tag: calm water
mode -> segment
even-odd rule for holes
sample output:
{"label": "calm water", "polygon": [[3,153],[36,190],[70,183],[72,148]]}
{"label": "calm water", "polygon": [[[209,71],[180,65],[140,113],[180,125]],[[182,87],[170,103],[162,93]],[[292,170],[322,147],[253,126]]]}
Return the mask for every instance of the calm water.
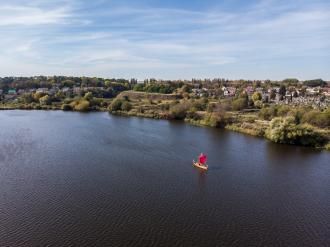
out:
{"label": "calm water", "polygon": [[[88,114],[33,111],[1,111],[0,116],[0,246],[195,246],[330,246],[330,153],[304,148],[273,144],[264,140],[232,132],[186,125],[182,123],[110,116],[106,113],[92,113]],[[202,150],[209,155],[210,170],[205,174],[192,167],[191,161]]]}

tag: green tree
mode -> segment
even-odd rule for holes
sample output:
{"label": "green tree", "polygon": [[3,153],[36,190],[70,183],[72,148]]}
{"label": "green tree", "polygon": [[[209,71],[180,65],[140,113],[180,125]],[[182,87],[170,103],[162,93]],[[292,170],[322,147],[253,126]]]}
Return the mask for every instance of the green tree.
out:
{"label": "green tree", "polygon": [[84,99],[85,99],[89,101],[91,101],[93,99],[93,95],[92,92],[87,92],[86,94],[85,92]]}
{"label": "green tree", "polygon": [[123,111],[127,111],[127,112],[131,110],[132,109],[132,105],[127,101],[123,101],[121,105],[121,110]]}
{"label": "green tree", "polygon": [[248,102],[246,98],[241,97],[241,98],[236,99],[232,102],[232,106],[233,110],[238,111],[242,110],[246,108],[247,108],[248,104]]}
{"label": "green tree", "polygon": [[263,107],[263,104],[261,100],[258,100],[254,102],[254,106],[260,109],[261,108]]}
{"label": "green tree", "polygon": [[35,101],[38,102],[40,98],[46,95],[47,94],[40,92],[38,92],[32,95]]}
{"label": "green tree", "polygon": [[270,99],[273,100],[276,98],[276,92],[273,88],[270,93]]}
{"label": "green tree", "polygon": [[278,118],[274,118],[271,122],[269,127],[266,131],[265,136],[269,139],[273,141],[278,143],[289,144],[295,144],[309,146],[320,146],[324,144],[325,140],[319,133],[314,130],[312,126],[306,124],[302,125],[296,125],[294,117],[287,117],[283,118],[279,116]]}
{"label": "green tree", "polygon": [[282,96],[285,96],[286,93],[286,89],[285,85],[281,85],[279,90],[279,94]]}
{"label": "green tree", "polygon": [[254,103],[257,101],[258,101],[262,100],[262,96],[260,92],[256,92],[252,95],[252,99]]}
{"label": "green tree", "polygon": [[34,99],[31,93],[26,93],[22,95],[22,98],[23,102],[28,104],[33,102],[34,100]]}
{"label": "green tree", "polygon": [[315,126],[322,128],[329,128],[330,126],[330,109],[325,110],[327,111],[321,112],[317,110],[313,110],[305,113],[302,117],[302,122],[304,123],[308,123]]}
{"label": "green tree", "polygon": [[44,96],[39,99],[40,106],[41,105],[50,105],[51,103],[51,98],[47,95]]}
{"label": "green tree", "polygon": [[287,84],[288,85],[297,85],[299,82],[299,80],[294,78],[289,78],[284,80],[283,79],[283,83]]}
{"label": "green tree", "polygon": [[327,83],[321,79],[316,79],[312,80],[308,80],[303,82],[303,84],[310,87],[325,86]]}
{"label": "green tree", "polygon": [[144,91],[144,84],[139,83],[141,84],[136,84],[133,89],[135,91]]}
{"label": "green tree", "polygon": [[295,90],[293,94],[293,97],[296,98],[298,97],[298,94],[296,90]]}
{"label": "green tree", "polygon": [[70,104],[63,104],[61,108],[63,111],[71,111],[72,109],[72,108]]}
{"label": "green tree", "polygon": [[111,104],[109,108],[110,111],[117,111],[121,110],[122,102],[123,101],[119,99],[115,99]]}
{"label": "green tree", "polygon": [[175,119],[182,120],[186,118],[187,113],[191,106],[188,102],[184,102],[176,104],[170,108],[170,112],[173,118]]}
{"label": "green tree", "polygon": [[87,111],[89,110],[90,102],[86,100],[82,99],[84,100],[79,100],[77,103],[76,105],[75,103],[74,110],[79,111],[83,111],[81,112]]}

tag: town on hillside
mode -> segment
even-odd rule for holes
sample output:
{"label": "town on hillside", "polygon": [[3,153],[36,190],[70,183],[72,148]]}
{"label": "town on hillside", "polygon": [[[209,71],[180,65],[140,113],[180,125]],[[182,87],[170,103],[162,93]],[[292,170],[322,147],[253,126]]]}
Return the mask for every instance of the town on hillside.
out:
{"label": "town on hillside", "polygon": [[[30,103],[36,100],[41,104],[47,104],[51,101],[56,102],[64,99],[84,96],[87,93],[91,93],[94,97],[99,98],[110,99],[115,97],[121,92],[130,90],[147,92],[152,93],[175,94],[189,94],[190,97],[215,99],[234,98],[242,94],[246,94],[250,98],[257,92],[260,96],[260,100],[257,105],[262,103],[275,104],[282,104],[298,106],[310,106],[314,108],[323,109],[329,107],[330,101],[330,83],[321,79],[302,81],[295,79],[286,79],[282,81],[260,80],[256,80],[252,81],[248,80],[208,79],[176,80],[165,80],[147,79],[143,81],[139,81],[136,79],[112,79],[81,77],[49,76],[37,76],[35,77],[8,77],[0,78],[0,102],[3,104],[14,102]],[[40,101],[41,98],[46,99],[46,102]]]}

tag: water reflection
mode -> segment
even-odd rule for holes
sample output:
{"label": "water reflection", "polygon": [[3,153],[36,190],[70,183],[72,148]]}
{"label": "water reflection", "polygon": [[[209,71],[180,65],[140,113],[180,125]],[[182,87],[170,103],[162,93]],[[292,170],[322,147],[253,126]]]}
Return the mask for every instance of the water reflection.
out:
{"label": "water reflection", "polygon": [[[330,217],[330,178],[329,154],[305,148],[274,144],[262,139],[223,130],[191,126],[182,123],[110,116],[106,113],[83,114],[58,112],[26,111],[14,112],[0,112],[0,246],[213,246],[273,246],[277,243],[287,246],[326,246],[330,241],[329,227]],[[192,166],[191,161],[201,152],[208,154],[209,171],[205,172]]]}
{"label": "water reflection", "polygon": [[207,171],[203,171],[199,169],[198,169],[197,173],[198,177],[198,184],[200,189],[203,189],[205,186],[207,174]]}

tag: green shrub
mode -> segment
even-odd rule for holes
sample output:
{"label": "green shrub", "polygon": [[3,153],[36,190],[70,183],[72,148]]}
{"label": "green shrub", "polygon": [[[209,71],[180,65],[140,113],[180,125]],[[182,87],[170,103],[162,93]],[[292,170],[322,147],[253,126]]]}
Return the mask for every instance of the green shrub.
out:
{"label": "green shrub", "polygon": [[200,100],[195,100],[192,104],[192,110],[197,111],[205,111],[207,107],[207,104],[204,99],[198,99]]}
{"label": "green shrub", "polygon": [[325,146],[324,148],[328,151],[330,151],[330,142],[328,142]]}
{"label": "green shrub", "polygon": [[51,98],[47,95],[44,96],[40,98],[39,99],[40,105],[50,105],[51,103]]}
{"label": "green shrub", "polygon": [[242,97],[242,98],[235,99],[232,103],[232,106],[233,110],[238,111],[242,110],[246,108],[247,108],[248,104],[247,99]]}
{"label": "green shrub", "polygon": [[292,107],[285,105],[281,105],[277,107],[277,114],[275,115],[280,116],[284,117],[287,116],[290,111],[291,111]]}
{"label": "green shrub", "polygon": [[92,92],[87,92],[86,94],[85,92],[84,99],[85,99],[89,101],[91,101],[93,99],[93,95]]}
{"label": "green shrub", "polygon": [[160,109],[163,111],[168,111],[170,109],[170,105],[168,103],[164,103],[160,105]]}
{"label": "green shrub", "polygon": [[263,107],[263,104],[261,100],[256,100],[258,101],[254,101],[254,106],[260,109],[261,108]]}
{"label": "green shrub", "polygon": [[327,111],[323,112],[322,112],[315,110],[310,111],[304,114],[302,118],[302,122],[304,123],[308,123],[315,126],[322,128],[329,128],[330,126],[330,110],[328,109]]}
{"label": "green shrub", "polygon": [[81,100],[77,102],[74,106],[74,110],[78,111],[82,111],[82,112],[90,110],[89,109],[90,104],[89,101],[85,100]]}
{"label": "green shrub", "polygon": [[109,108],[110,111],[117,111],[121,110],[122,102],[123,101],[119,99],[115,99],[111,104]]}
{"label": "green shrub", "polygon": [[256,92],[252,95],[252,99],[254,103],[257,101],[261,101],[262,100],[262,96],[260,92]]}
{"label": "green shrub", "polygon": [[72,109],[71,105],[67,104],[63,104],[61,108],[63,111],[71,111]]}
{"label": "green shrub", "polygon": [[196,111],[188,111],[186,115],[186,118],[196,120],[194,121],[200,120],[202,119],[201,115],[197,114]]}
{"label": "green shrub", "polygon": [[272,120],[269,127],[266,131],[265,136],[269,139],[273,141],[278,143],[289,144],[295,144],[307,146],[313,146],[315,147],[320,146],[325,142],[325,138],[320,135],[313,127],[307,124],[297,125],[293,117],[287,117],[283,118],[281,117],[277,117]]}
{"label": "green shrub", "polygon": [[123,111],[127,111],[127,112],[131,110],[132,109],[132,105],[127,101],[123,101],[121,105],[121,110]]}
{"label": "green shrub", "polygon": [[183,102],[178,104],[173,105],[170,109],[170,112],[172,116],[174,119],[183,120],[185,118],[190,107],[190,104],[187,102]]}

